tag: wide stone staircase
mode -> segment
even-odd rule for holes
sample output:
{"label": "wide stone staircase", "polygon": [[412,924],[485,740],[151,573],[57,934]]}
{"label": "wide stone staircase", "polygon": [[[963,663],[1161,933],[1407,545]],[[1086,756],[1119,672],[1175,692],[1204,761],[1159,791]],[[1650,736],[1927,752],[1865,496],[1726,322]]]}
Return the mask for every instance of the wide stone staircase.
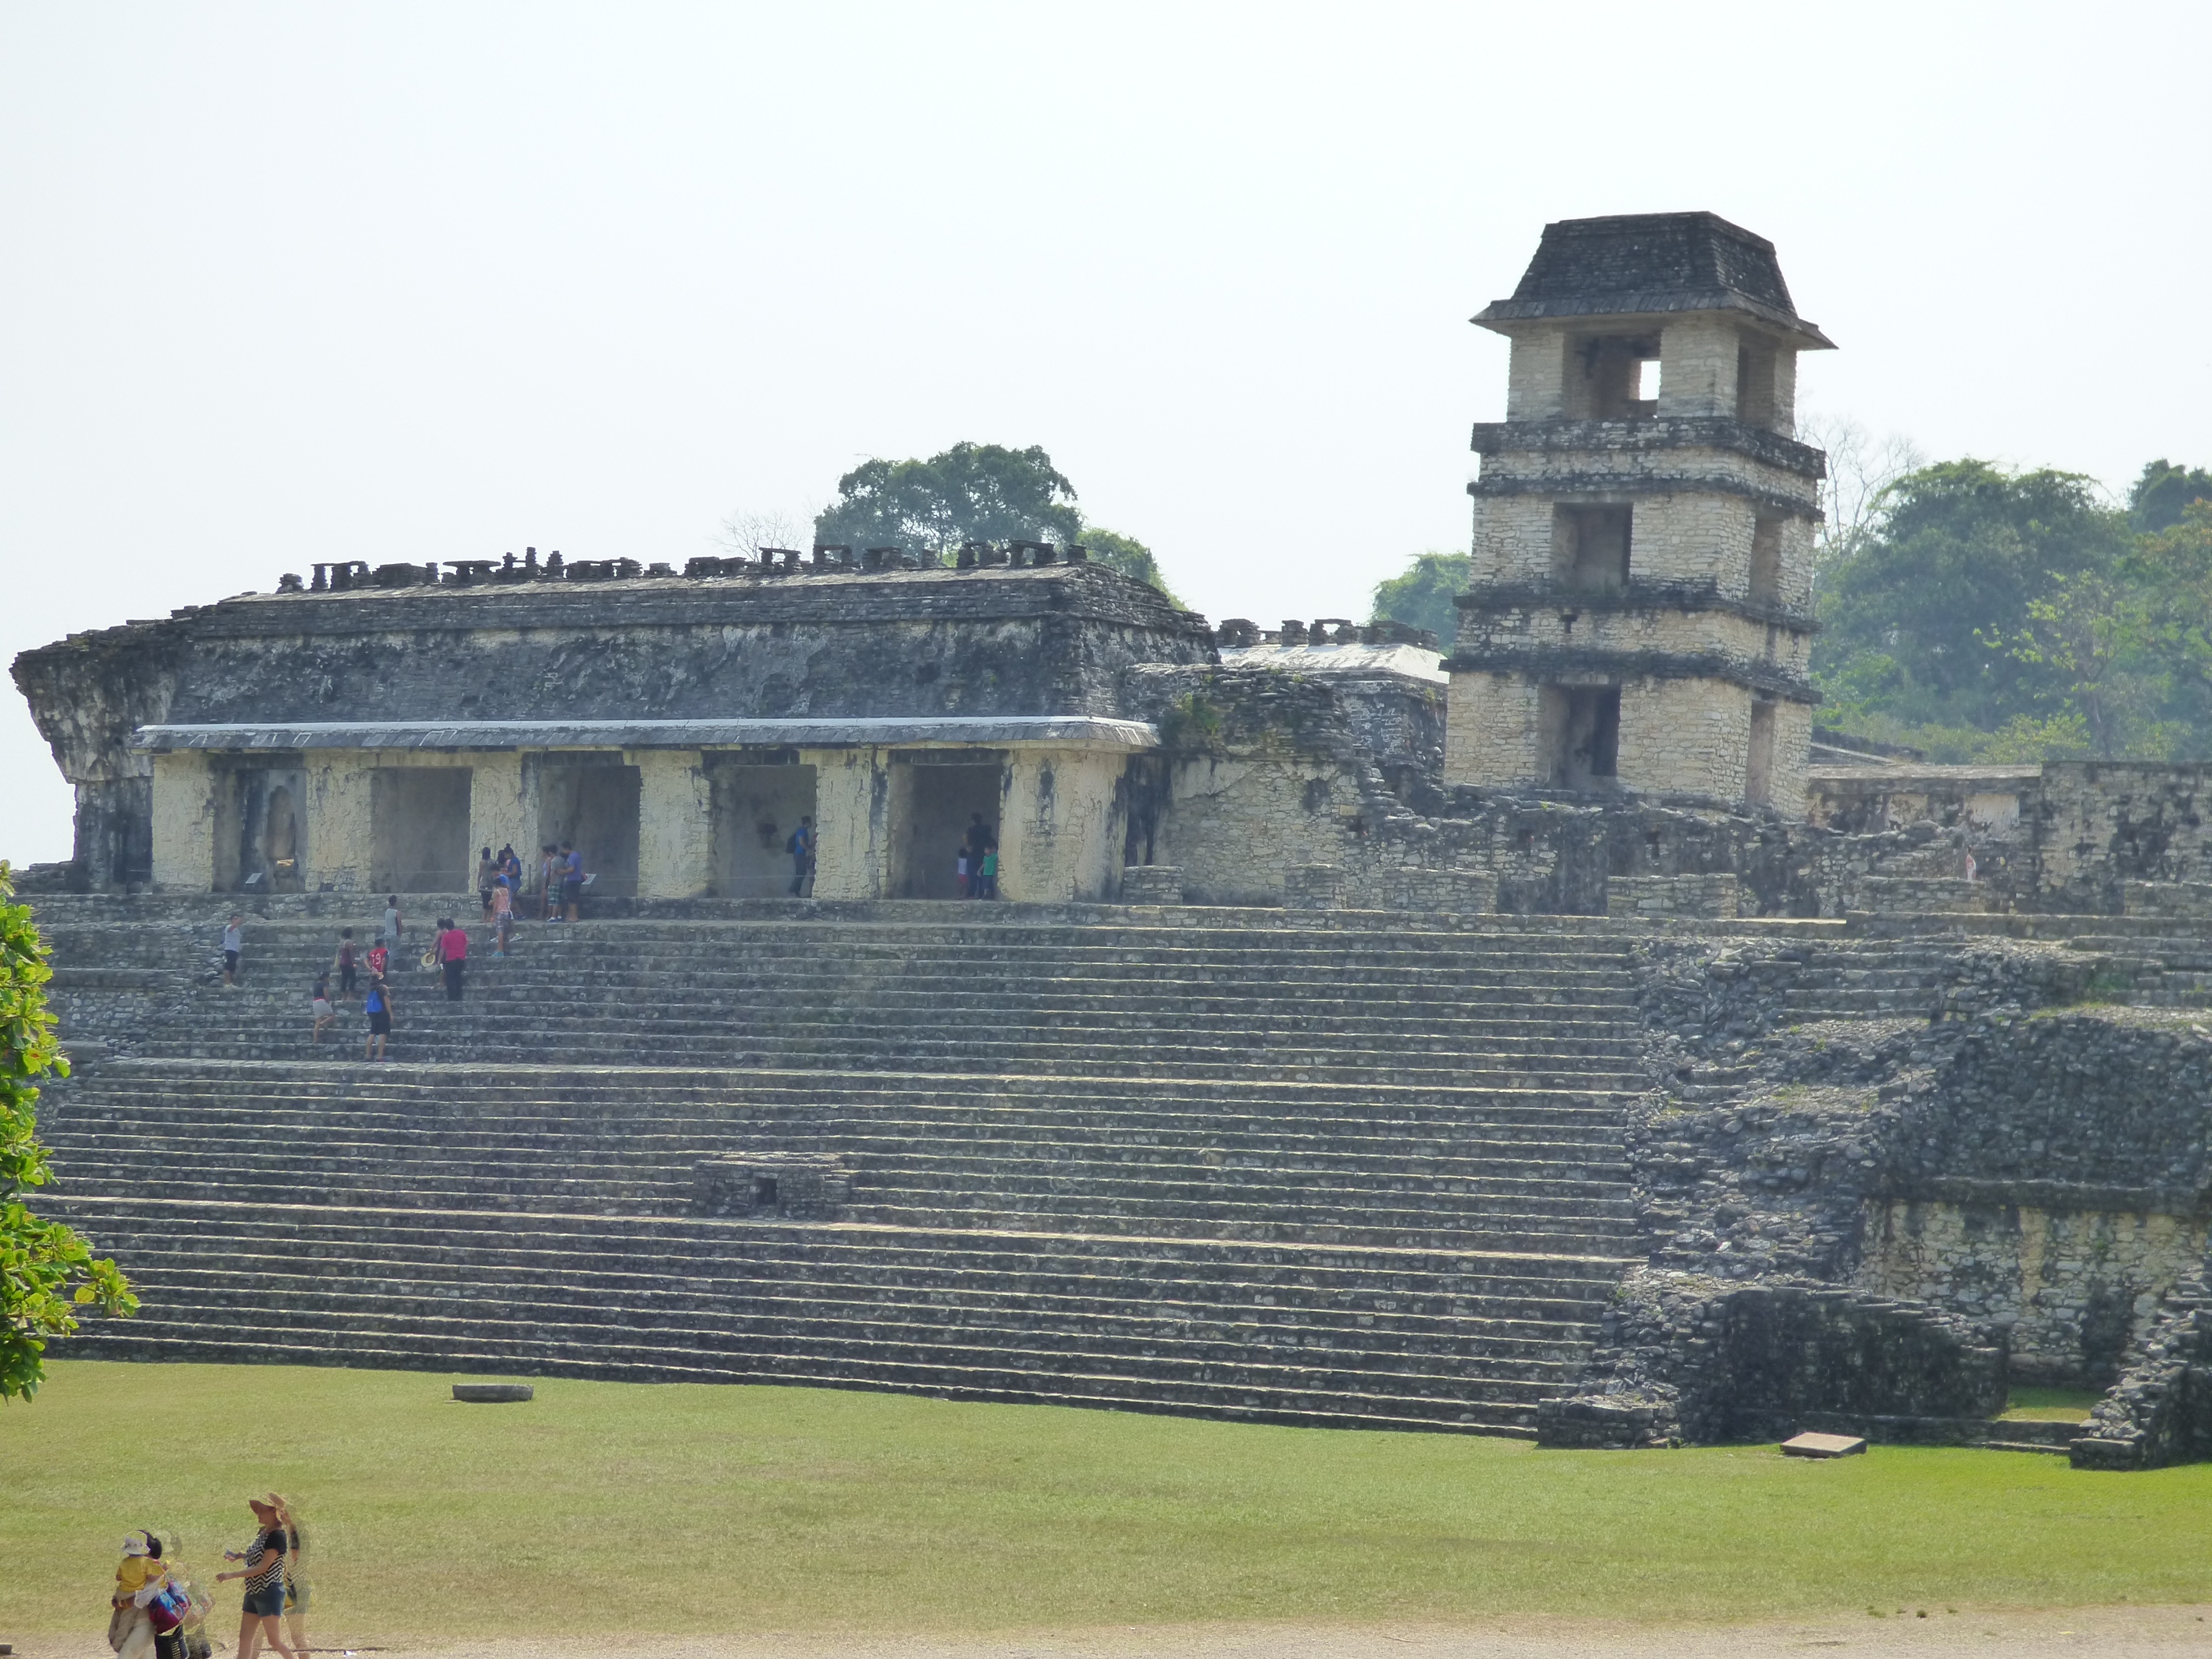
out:
{"label": "wide stone staircase", "polygon": [[[64,1352],[109,1357],[245,1358],[659,1379],[791,1382],[1322,1423],[1532,1433],[1536,1406],[1572,1380],[1633,1246],[1624,1110],[1644,1083],[1624,935],[1540,918],[1474,932],[1372,921],[1297,927],[1264,913],[1148,926],[1129,912],[1075,922],[1009,908],[885,906],[881,918],[628,921],[526,929],[511,958],[473,961],[465,1001],[447,1003],[431,975],[402,975],[391,1062],[365,1063],[357,1003],[321,1046],[310,1042],[306,991],[336,939],[328,921],[255,922],[240,990],[207,983],[205,925],[48,906],[65,1038],[92,1062],[42,1103],[60,1183],[41,1206],[80,1225],[132,1276],[145,1307],[133,1322],[93,1321]],[[793,1171],[830,1179],[826,1200],[791,1202]]]}

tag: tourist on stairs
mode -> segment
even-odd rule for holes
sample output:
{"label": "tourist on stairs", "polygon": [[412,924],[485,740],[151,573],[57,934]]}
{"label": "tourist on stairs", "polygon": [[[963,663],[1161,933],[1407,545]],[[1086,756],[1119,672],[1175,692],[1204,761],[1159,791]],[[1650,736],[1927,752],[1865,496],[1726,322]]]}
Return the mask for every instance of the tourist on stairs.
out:
{"label": "tourist on stairs", "polygon": [[492,905],[494,957],[503,958],[508,954],[514,914],[514,896],[509,877],[503,873],[495,878]]}
{"label": "tourist on stairs", "polygon": [[331,964],[339,975],[338,999],[343,1000],[349,998],[356,988],[356,949],[354,939],[354,929],[348,927],[342,930],[340,940]]}
{"label": "tourist on stairs", "polygon": [[313,988],[312,1005],[313,1018],[311,1042],[319,1045],[326,1028],[335,1022],[335,1012],[330,999],[328,970],[317,976]]}
{"label": "tourist on stairs", "polygon": [[492,912],[492,887],[497,867],[489,847],[486,846],[481,849],[477,877],[483,920],[487,923],[490,922]]}
{"label": "tourist on stairs", "polygon": [[450,1002],[462,1001],[468,945],[467,933],[451,917],[440,919],[436,947],[443,974],[447,998]]}
{"label": "tourist on stairs", "polygon": [[365,1053],[366,1060],[382,1060],[387,1058],[388,1036],[392,1028],[391,994],[386,979],[380,973],[372,973],[364,1005],[368,1017],[369,1031]]}
{"label": "tourist on stairs", "polygon": [[560,848],[562,899],[565,906],[567,921],[572,924],[579,921],[581,894],[585,880],[584,863],[580,852],[570,842],[563,842]]}
{"label": "tourist on stairs", "polygon": [[225,988],[236,988],[236,975],[242,948],[242,914],[233,912],[222,934],[222,950],[223,963],[222,983]]}

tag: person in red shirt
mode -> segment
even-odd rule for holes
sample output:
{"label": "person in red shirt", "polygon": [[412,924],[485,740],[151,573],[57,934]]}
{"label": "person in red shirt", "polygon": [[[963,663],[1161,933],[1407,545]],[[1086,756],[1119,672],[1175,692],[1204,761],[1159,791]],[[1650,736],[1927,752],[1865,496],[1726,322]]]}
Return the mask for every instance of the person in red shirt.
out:
{"label": "person in red shirt", "polygon": [[442,966],[447,998],[459,1003],[463,998],[463,981],[468,951],[467,933],[450,917],[440,918],[437,941],[438,958]]}

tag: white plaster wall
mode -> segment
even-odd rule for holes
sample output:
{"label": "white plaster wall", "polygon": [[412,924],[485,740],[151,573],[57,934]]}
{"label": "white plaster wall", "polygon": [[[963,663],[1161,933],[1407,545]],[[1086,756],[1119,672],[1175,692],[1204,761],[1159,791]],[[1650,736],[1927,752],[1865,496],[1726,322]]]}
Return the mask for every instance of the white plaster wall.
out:
{"label": "white plaster wall", "polygon": [[369,884],[373,857],[371,781],[374,768],[373,753],[361,750],[320,750],[306,755],[309,856],[312,861],[304,881],[308,891],[319,891],[325,884],[341,892],[367,890]]}
{"label": "white plaster wall", "polygon": [[485,751],[471,754],[470,854],[471,874],[477,855],[487,846],[495,855],[502,846],[512,842],[526,869],[532,867],[535,837],[532,833],[538,821],[534,788],[526,794],[523,756],[520,751]]}
{"label": "white plaster wall", "polygon": [[215,877],[214,839],[216,815],[213,776],[205,755],[197,751],[155,754],[152,769],[151,880],[156,891],[206,893],[213,890]]}
{"label": "white plaster wall", "polygon": [[641,750],[626,754],[626,763],[638,767],[641,781],[638,893],[641,898],[685,898],[704,896],[713,883],[712,790],[698,750]]}
{"label": "white plaster wall", "polygon": [[888,783],[883,750],[864,748],[799,751],[800,763],[816,768],[817,857],[813,896],[819,898],[873,899],[884,896],[889,881]]}
{"label": "white plaster wall", "polygon": [[1126,817],[1116,787],[1127,767],[1127,755],[1119,750],[1015,750],[1011,756],[1000,833],[1001,866],[1000,891],[1006,899],[1038,902],[1109,898],[1126,851]]}

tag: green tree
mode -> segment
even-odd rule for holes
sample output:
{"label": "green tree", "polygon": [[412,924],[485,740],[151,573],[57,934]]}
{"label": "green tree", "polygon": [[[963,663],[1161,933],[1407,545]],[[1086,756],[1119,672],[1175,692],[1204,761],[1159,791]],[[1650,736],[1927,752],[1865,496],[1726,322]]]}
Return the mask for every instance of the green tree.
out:
{"label": "green tree", "polygon": [[1434,632],[1448,652],[1455,641],[1458,613],[1453,598],[1468,591],[1471,583],[1472,556],[1462,553],[1428,551],[1413,557],[1404,573],[1375,585],[1370,621],[1392,620]]}
{"label": "green tree", "polygon": [[1079,541],[1084,526],[1073,484],[1055,469],[1047,451],[1037,446],[1020,450],[963,442],[927,459],[871,459],[839,478],[836,499],[823,510],[814,526],[817,542],[856,547],[897,546],[927,555],[940,555],[968,541],[1037,540],[1063,544]]}
{"label": "green tree", "polygon": [[1139,541],[1095,525],[1085,525],[1079,538],[1092,560],[1133,578],[1149,584],[1179,605],[1181,602],[1168,585],[1151,550]]}
{"label": "green tree", "polygon": [[[2010,647],[2031,629],[2031,605],[2053,599],[2066,579],[2112,574],[2129,544],[2125,515],[2100,501],[2092,480],[2047,469],[2017,475],[1969,458],[1921,468],[1888,486],[1873,530],[1824,574],[1820,612],[1825,628],[1814,645],[1814,676],[1844,721],[1872,712],[1909,726],[1962,727],[1990,732],[2065,690],[2069,671],[2047,652],[2021,655]],[[1880,699],[1869,705],[1856,699],[1876,685]]]}
{"label": "green tree", "polygon": [[2131,524],[2139,532],[2154,534],[2179,526],[2191,504],[2212,501],[2212,471],[2175,466],[2162,458],[2147,464],[2130,493],[2129,506]]}
{"label": "green tree", "polygon": [[76,1331],[75,1306],[95,1306],[113,1316],[135,1314],[138,1304],[112,1261],[93,1259],[88,1247],[69,1227],[33,1216],[18,1195],[50,1181],[47,1151],[35,1138],[36,1079],[69,1074],[42,988],[52,975],[28,907],[15,904],[10,866],[0,861],[0,1400],[33,1398],[43,1379],[46,1341]]}

